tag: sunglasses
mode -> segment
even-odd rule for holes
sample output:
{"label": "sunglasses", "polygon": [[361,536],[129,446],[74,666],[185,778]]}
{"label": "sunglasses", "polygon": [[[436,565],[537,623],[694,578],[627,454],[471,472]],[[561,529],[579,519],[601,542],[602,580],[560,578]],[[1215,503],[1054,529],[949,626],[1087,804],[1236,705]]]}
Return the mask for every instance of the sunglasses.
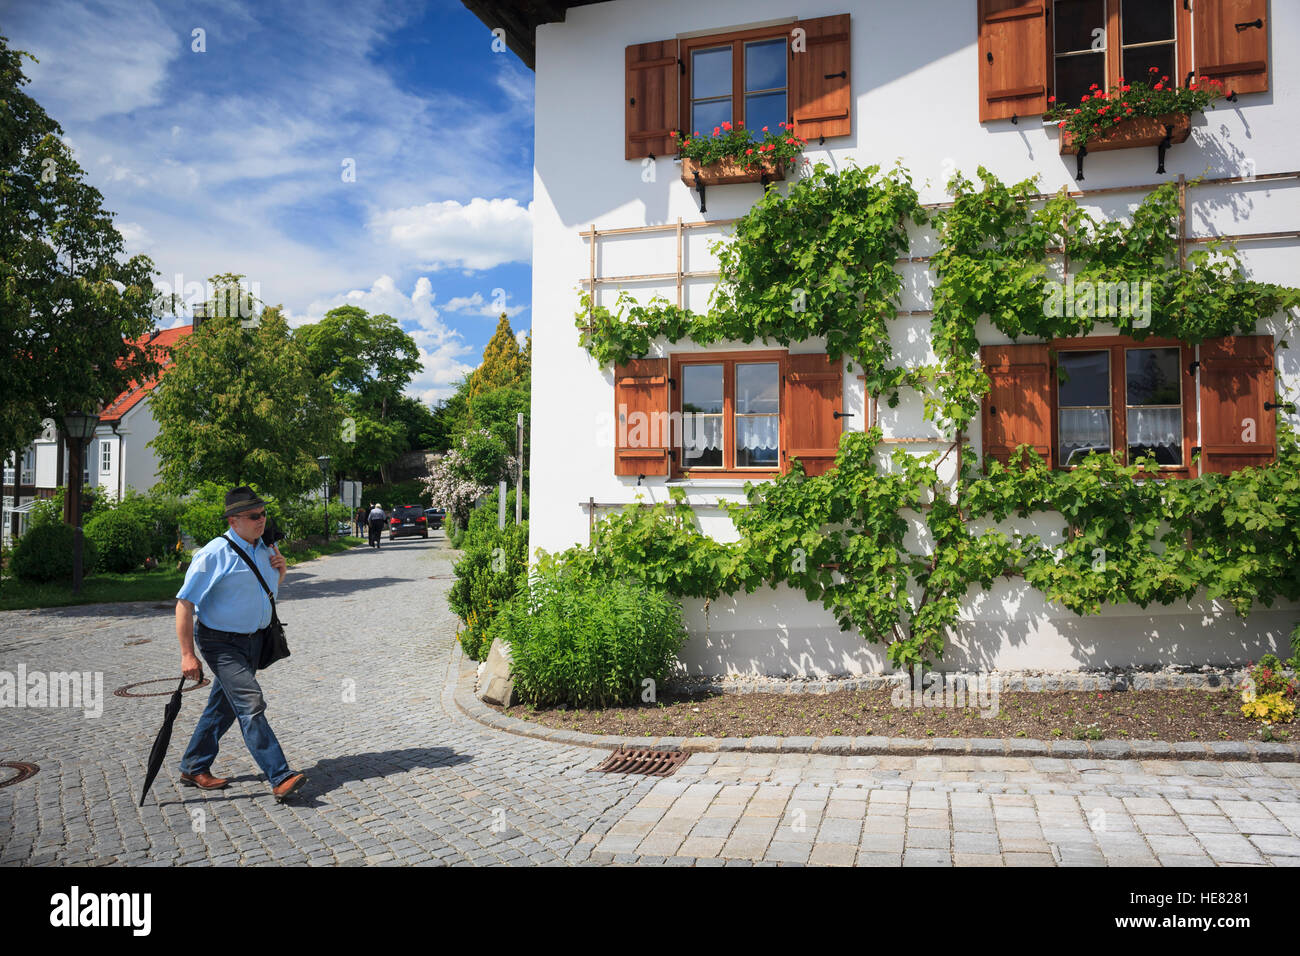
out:
{"label": "sunglasses", "polygon": [[266,511],[262,511],[255,514],[239,515],[235,516],[256,522],[265,519],[267,515]]}

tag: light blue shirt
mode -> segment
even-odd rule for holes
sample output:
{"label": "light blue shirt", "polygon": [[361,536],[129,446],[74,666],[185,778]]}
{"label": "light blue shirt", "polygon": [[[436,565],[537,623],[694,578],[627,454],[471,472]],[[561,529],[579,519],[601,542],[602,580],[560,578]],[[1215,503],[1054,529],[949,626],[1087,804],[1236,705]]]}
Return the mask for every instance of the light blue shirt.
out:
{"label": "light blue shirt", "polygon": [[231,530],[225,535],[216,537],[194,553],[182,587],[176,598],[192,602],[196,607],[197,619],[208,628],[239,633],[250,633],[271,624],[271,604],[257,578],[247,564],[234,552],[232,545],[239,547],[254,561],[273,595],[278,595],[279,574],[270,564],[271,549],[258,539],[252,547]]}

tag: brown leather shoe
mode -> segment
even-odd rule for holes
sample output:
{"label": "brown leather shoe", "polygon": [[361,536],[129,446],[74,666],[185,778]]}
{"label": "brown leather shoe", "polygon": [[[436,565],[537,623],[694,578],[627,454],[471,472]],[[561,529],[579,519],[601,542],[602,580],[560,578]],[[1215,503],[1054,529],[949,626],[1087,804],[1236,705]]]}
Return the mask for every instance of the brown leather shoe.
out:
{"label": "brown leather shoe", "polygon": [[282,802],[289,796],[296,791],[306,782],[306,778],[305,774],[298,772],[286,778],[279,784],[273,788],[273,793],[277,802]]}
{"label": "brown leather shoe", "polygon": [[218,778],[205,771],[194,774],[181,773],[181,785],[195,787],[205,790],[216,790],[225,788],[229,782],[227,778]]}

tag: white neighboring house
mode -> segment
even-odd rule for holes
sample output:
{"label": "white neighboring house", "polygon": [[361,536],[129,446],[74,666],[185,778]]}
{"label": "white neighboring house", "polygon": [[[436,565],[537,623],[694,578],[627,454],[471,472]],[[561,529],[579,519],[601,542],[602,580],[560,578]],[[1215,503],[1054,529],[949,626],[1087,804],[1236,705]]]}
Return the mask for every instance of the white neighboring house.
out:
{"label": "white neighboring house", "polygon": [[[725,541],[737,535],[717,501],[741,501],[745,474],[762,481],[763,468],[736,469],[743,450],[751,462],[774,461],[771,438],[723,455],[722,466],[686,469],[679,434],[668,449],[620,449],[613,424],[620,399],[669,411],[687,399],[669,397],[687,367],[733,368],[737,361],[792,368],[795,356],[825,356],[825,342],[696,345],[657,339],[641,367],[602,368],[580,347],[574,321],[579,292],[590,283],[599,304],[610,305],[621,287],[644,303],[656,293],[702,313],[714,280],[694,274],[717,268],[705,244],[726,232],[711,222],[743,215],[760,195],[759,184],[710,186],[706,206],[680,177],[669,130],[703,131],[752,107],[791,118],[812,162],[905,165],[926,203],[943,202],[948,176],[986,166],[1006,184],[1038,174],[1041,190],[1115,187],[1125,194],[1083,200],[1092,214],[1119,218],[1146,194],[1131,187],[1201,176],[1249,180],[1188,190],[1188,236],[1283,233],[1238,246],[1252,278],[1294,285],[1298,281],[1296,233],[1300,226],[1300,67],[1289,53],[1300,45],[1300,4],[1278,0],[1157,0],[1139,5],[1113,0],[740,0],[519,4],[464,0],[489,29],[503,29],[510,45],[536,73],[533,256],[534,343],[530,547],[556,551],[588,541],[591,520],[636,499],[664,501],[671,486],[685,490],[703,531]],[[1300,614],[1294,605],[1259,609],[1243,622],[1224,603],[1201,600],[1167,607],[1107,606],[1099,616],[1079,617],[1020,582],[1003,582],[964,605],[944,662],[957,667],[1045,669],[1243,662],[1286,647],[1286,636]],[[820,605],[783,586],[714,601],[684,601],[691,638],[680,656],[691,673],[874,673],[889,670],[882,646],[843,631]],[[1086,158],[1086,181],[1076,183],[1076,158],[1060,153],[1057,127],[1041,120],[1049,94],[1074,103],[1091,82],[1112,86],[1124,71],[1145,76],[1149,60],[1182,84],[1193,71],[1220,78],[1240,95],[1193,119],[1190,139],[1171,148],[1159,175],[1155,147],[1095,151]],[[824,450],[842,433],[876,421],[894,447],[941,448],[916,395],[905,393],[897,409],[873,408],[855,375],[840,367],[826,405],[851,416],[815,425],[835,433],[811,444],[792,390],[772,388],[783,435],[804,432],[787,447]],[[905,291],[891,341],[903,363],[931,363],[927,265],[902,264]],[[1182,462],[1209,436],[1216,393],[1201,370],[1180,387]],[[1260,320],[1257,339],[1282,392],[1300,385],[1300,338],[1285,335],[1285,316]],[[1107,355],[1121,382],[1128,341],[1100,340],[1059,340],[1051,348]],[[1248,383],[1241,398],[1260,421],[1272,421],[1271,388]],[[996,452],[989,414],[971,423],[973,453]],[[1020,523],[1049,540],[1060,538],[1063,521],[1040,517]],[[978,334],[985,348],[1017,348],[985,321]],[[1042,376],[1044,406],[1066,405]],[[1198,354],[1186,343],[1169,343],[1173,359]],[[799,26],[811,40],[806,54],[792,49]]]}
{"label": "white neighboring house", "polygon": [[[130,487],[142,493],[151,490],[159,479],[157,454],[146,444],[158,435],[159,428],[150,410],[150,396],[159,379],[152,379],[142,383],[134,383],[101,410],[94,436],[87,445],[82,479],[85,486],[96,485],[115,498],[121,498]],[[17,507],[14,507],[12,455],[7,461],[4,471],[4,540],[6,544],[26,530],[27,516],[34,500],[53,496],[57,488],[68,485],[68,464],[65,443],[56,422],[47,419],[42,435],[24,450]],[[192,332],[193,326],[186,325],[155,333],[148,342],[167,350]],[[164,361],[160,379],[172,365],[169,358]]]}

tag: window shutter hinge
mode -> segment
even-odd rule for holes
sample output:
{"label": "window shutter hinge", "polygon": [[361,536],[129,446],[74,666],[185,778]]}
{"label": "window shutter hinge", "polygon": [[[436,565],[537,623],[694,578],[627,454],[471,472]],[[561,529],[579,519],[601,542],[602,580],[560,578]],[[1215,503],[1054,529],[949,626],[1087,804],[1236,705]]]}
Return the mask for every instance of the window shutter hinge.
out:
{"label": "window shutter hinge", "polygon": [[676,385],[675,378],[669,376],[667,380],[671,389],[675,389]]}
{"label": "window shutter hinge", "polygon": [[853,417],[853,413],[844,413],[840,411],[833,411],[833,418],[837,420],[841,418]]}
{"label": "window shutter hinge", "polygon": [[685,70],[684,61],[679,57],[677,59],[677,63],[679,67],[679,73],[684,76]]}
{"label": "window shutter hinge", "polygon": [[1199,368],[1201,364],[1199,360],[1189,363],[1188,372],[1189,376],[1194,376]]}
{"label": "window shutter hinge", "polygon": [[847,78],[847,71],[842,69],[839,73],[825,74],[823,79],[840,78]]}
{"label": "window shutter hinge", "polygon": [[1191,449],[1191,455],[1199,455],[1202,451],[1202,446],[1193,446]]}
{"label": "window shutter hinge", "polygon": [[1265,411],[1270,411],[1274,409],[1285,409],[1289,412],[1294,412],[1295,408],[1294,403],[1278,403],[1266,401],[1263,406]]}

